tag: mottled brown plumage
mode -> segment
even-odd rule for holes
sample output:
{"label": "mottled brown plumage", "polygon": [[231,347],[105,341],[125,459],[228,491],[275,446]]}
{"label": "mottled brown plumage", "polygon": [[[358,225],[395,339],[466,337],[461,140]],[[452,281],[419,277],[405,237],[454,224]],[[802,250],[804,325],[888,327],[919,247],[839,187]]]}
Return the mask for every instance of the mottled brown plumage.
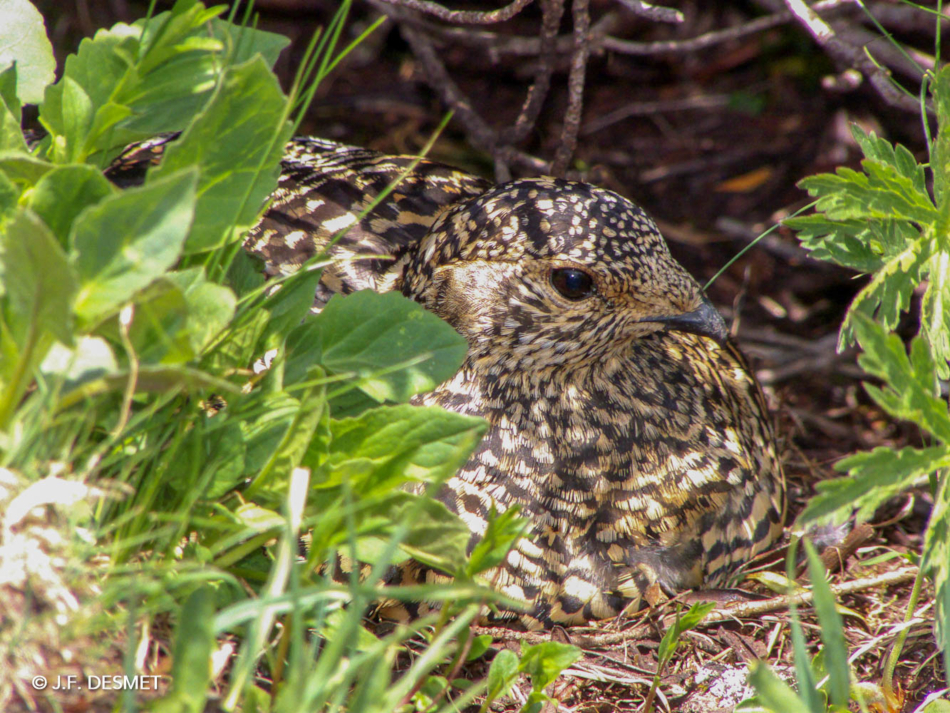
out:
{"label": "mottled brown plumage", "polygon": [[[588,185],[550,178],[518,180],[498,186],[427,160],[419,163],[388,198],[363,220],[357,216],[412,160],[305,138],[290,143],[273,204],[245,244],[274,273],[289,270],[323,249],[342,228],[350,229],[329,251],[340,260],[326,271],[316,298],[317,308],[332,294],[360,289],[399,290],[443,318],[469,341],[469,353],[456,376],[415,402],[486,418],[490,429],[465,466],[449,482],[439,497],[469,525],[475,540],[484,530],[489,510],[519,505],[532,525],[493,580],[501,590],[531,606],[523,621],[530,627],[602,619],[636,605],[653,582],[669,592],[724,584],[737,567],[770,545],[782,531],[784,481],[765,404],[755,379],[698,285],[671,256],[654,223],[638,208],[618,194]],[[413,567],[403,569],[403,577],[422,575]]]}

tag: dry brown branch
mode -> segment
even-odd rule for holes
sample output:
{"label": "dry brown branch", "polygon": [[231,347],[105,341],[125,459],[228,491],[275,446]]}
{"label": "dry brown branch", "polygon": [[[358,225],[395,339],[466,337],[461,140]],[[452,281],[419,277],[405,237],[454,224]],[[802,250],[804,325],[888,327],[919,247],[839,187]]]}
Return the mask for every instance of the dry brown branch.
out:
{"label": "dry brown branch", "polygon": [[515,0],[505,7],[491,11],[474,11],[450,10],[439,3],[426,0],[378,0],[381,2],[398,7],[421,12],[434,16],[444,21],[466,24],[492,24],[505,21],[514,17],[534,0]]}
{"label": "dry brown branch", "polygon": [[549,89],[555,61],[556,48],[555,41],[564,11],[564,0],[542,0],[542,11],[543,15],[540,42],[539,60],[533,83],[529,90],[523,106],[514,124],[501,132],[498,141],[503,144],[514,144],[523,140],[533,128]]}
{"label": "dry brown branch", "polygon": [[680,23],[684,21],[684,17],[682,13],[676,9],[653,5],[639,0],[618,0],[621,4],[635,14],[655,22],[674,23]]}
{"label": "dry brown branch", "polygon": [[576,147],[582,112],[585,77],[590,48],[589,39],[590,20],[588,0],[573,0],[572,9],[575,43],[568,83],[569,103],[566,111],[560,140],[551,169],[552,175],[559,176],[564,174]]}
{"label": "dry brown branch", "polygon": [[[734,27],[712,31],[691,39],[651,42],[639,42],[623,40],[610,36],[603,37],[601,48],[631,55],[645,55],[672,54],[695,51],[779,26],[795,19],[791,11],[779,11]],[[825,12],[853,5],[853,0],[826,0],[818,3],[812,8],[812,12]]]}
{"label": "dry brown branch", "polygon": [[885,101],[895,107],[914,112],[919,111],[920,107],[918,100],[902,92],[891,79],[889,72],[876,64],[862,49],[848,44],[837,35],[830,25],[823,20],[802,0],[784,0],[786,5],[795,18],[812,36],[819,45],[837,62],[860,70]]}

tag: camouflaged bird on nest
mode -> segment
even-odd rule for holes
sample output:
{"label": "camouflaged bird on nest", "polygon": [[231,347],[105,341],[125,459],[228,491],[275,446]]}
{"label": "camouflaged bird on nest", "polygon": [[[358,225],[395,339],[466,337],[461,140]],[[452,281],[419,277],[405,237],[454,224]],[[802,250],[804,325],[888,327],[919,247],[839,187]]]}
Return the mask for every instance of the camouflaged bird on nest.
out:
{"label": "camouflaged bird on nest", "polygon": [[[499,590],[529,604],[529,614],[515,614],[530,628],[608,618],[627,608],[634,609],[653,583],[670,593],[688,588],[721,586],[742,563],[770,546],[783,529],[784,480],[765,404],[755,379],[698,284],[671,256],[652,219],[624,197],[590,185],[551,178],[516,180],[499,186],[433,162],[421,161],[380,205],[364,218],[358,215],[413,161],[309,138],[289,143],[278,188],[268,211],[244,244],[274,274],[291,270],[322,250],[343,227],[349,230],[329,251],[338,260],[324,272],[315,300],[317,308],[332,295],[362,289],[399,290],[445,320],[469,341],[469,352],[456,376],[414,402],[486,418],[490,429],[467,463],[438,496],[471,527],[474,542],[485,529],[489,511],[518,505],[532,525],[492,580]],[[439,575],[414,566],[402,569],[402,579]]]}

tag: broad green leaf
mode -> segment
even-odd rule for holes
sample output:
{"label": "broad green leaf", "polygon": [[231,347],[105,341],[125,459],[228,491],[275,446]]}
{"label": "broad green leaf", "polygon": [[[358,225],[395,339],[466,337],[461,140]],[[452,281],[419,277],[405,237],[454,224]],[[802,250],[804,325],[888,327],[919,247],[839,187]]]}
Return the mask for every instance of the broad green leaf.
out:
{"label": "broad green leaf", "polygon": [[824,658],[829,678],[828,684],[830,701],[833,705],[847,707],[850,688],[850,676],[847,645],[844,636],[842,619],[836,608],[836,603],[827,580],[824,567],[812,544],[807,539],[804,543],[807,556],[809,573],[812,584],[814,598],[813,603],[819,620],[824,648]]}
{"label": "broad green leaf", "polygon": [[229,288],[208,281],[201,266],[187,270],[169,273],[166,278],[182,290],[187,306],[186,328],[187,337],[193,353],[200,354],[210,340],[228,325],[235,312],[237,300]]}
{"label": "broad green leaf", "polygon": [[[186,325],[188,317],[188,306],[183,290],[164,274],[135,294],[133,318],[129,327],[129,338],[138,361],[145,364],[182,364],[193,358],[196,352],[191,348]],[[121,339],[117,317],[113,317],[97,330],[117,343]]]}
{"label": "broad green leaf", "polygon": [[261,56],[269,68],[273,68],[278,59],[280,54],[290,43],[290,39],[284,35],[264,31],[251,27],[243,27],[215,18],[210,23],[212,35],[217,39],[228,49],[232,63],[239,64],[257,55]]}
{"label": "broad green leaf", "polygon": [[0,70],[16,61],[18,78],[17,87],[17,97],[24,103],[37,104],[42,100],[44,87],[54,80],[55,61],[52,47],[47,37],[43,19],[38,10],[27,0],[0,0]]}
{"label": "broad green leaf", "polygon": [[0,71],[0,151],[12,151],[26,153],[28,149],[21,129],[20,106],[15,94],[16,84],[16,65],[12,65],[5,70]]}
{"label": "broad green leaf", "polygon": [[897,335],[886,333],[882,327],[860,313],[854,315],[855,332],[864,351],[858,360],[861,367],[870,374],[884,380],[887,385],[884,390],[866,383],[868,394],[894,417],[913,421],[945,443],[950,445],[950,416],[946,401],[937,396],[936,367],[925,340],[917,337],[911,344],[911,359],[907,357],[903,344]]}
{"label": "broad green leaf", "polygon": [[185,253],[203,252],[233,242],[257,222],[258,215],[266,200],[276,187],[285,143],[290,137],[292,128],[286,120],[287,102],[274,76],[259,56],[243,64],[227,69],[208,104],[178,140],[169,145],[161,165],[149,172],[148,183],[159,180],[187,167],[198,166],[199,172],[194,224],[185,247]]}
{"label": "broad green leaf", "polygon": [[246,474],[256,474],[274,454],[293,419],[300,409],[300,401],[285,392],[276,392],[270,393],[259,390],[235,400],[228,409],[241,426],[247,447],[246,464]]}
{"label": "broad green leaf", "polygon": [[18,76],[16,64],[12,63],[4,69],[1,61],[0,64],[0,107],[5,107],[16,124],[16,132],[22,141],[22,131],[20,128],[21,112],[22,108],[21,103],[17,95],[17,90]]}
{"label": "broad green leaf", "polygon": [[467,563],[466,549],[472,533],[464,522],[448,510],[443,503],[421,496],[410,496],[390,511],[389,515],[394,522],[407,524],[409,528],[407,535],[400,544],[401,548],[419,562],[448,574],[454,574],[463,570]]}
{"label": "broad green leaf", "polygon": [[533,690],[540,692],[555,680],[564,669],[568,667],[582,656],[582,652],[579,648],[570,645],[552,641],[526,647],[523,651],[519,665],[519,670],[528,674],[531,680]]}
{"label": "broad green leaf", "polygon": [[69,241],[75,253],[74,264],[80,280],[80,290],[76,303],[76,313],[85,323],[92,323],[116,311],[135,294],[169,269],[177,260],[191,225],[195,201],[196,171],[186,170],[146,186],[130,189],[105,199],[81,214],[74,222]]}
{"label": "broad green leaf", "polygon": [[155,705],[155,713],[198,713],[203,710],[207,699],[207,690],[211,675],[212,656],[216,643],[213,625],[215,610],[214,593],[210,586],[203,586],[189,596],[181,609],[173,654],[171,675],[172,683],[168,694]]}
{"label": "broad green leaf", "polygon": [[[2,229],[6,220],[13,216],[17,207],[19,196],[19,192],[14,184],[8,179],[4,173],[0,172],[0,229]],[[5,293],[2,286],[0,284],[0,297]]]}
{"label": "broad green leaf", "polygon": [[354,461],[366,461],[373,467],[360,481],[353,483],[354,489],[361,489],[365,494],[394,487],[406,481],[438,484],[453,474],[465,461],[484,432],[487,425],[483,420],[446,411],[437,407],[418,407],[402,405],[381,407],[367,412],[358,417],[331,422],[331,447],[328,478],[322,485],[335,485],[339,476],[333,475]]}
{"label": "broad green leaf", "polygon": [[857,517],[861,520],[869,519],[881,504],[917,483],[938,468],[950,466],[950,447],[941,445],[921,450],[910,447],[897,450],[887,447],[879,447],[869,452],[860,452],[845,458],[835,464],[836,470],[849,472],[848,476],[831,480],[820,481],[816,485],[817,493],[809,502],[797,519],[802,525],[832,514],[849,515],[856,506],[858,510]]}
{"label": "broad green leaf", "polygon": [[0,281],[3,285],[7,302],[5,313],[6,324],[21,348],[45,331],[66,345],[73,343],[72,310],[77,290],[77,278],[56,238],[38,216],[29,211],[22,210],[10,220],[0,243]]}
{"label": "broad green leaf", "polygon": [[807,704],[797,695],[793,689],[775,675],[765,662],[758,661],[753,663],[748,680],[755,690],[758,702],[774,713],[802,713],[810,710]]}
{"label": "broad green leaf", "polygon": [[314,302],[315,291],[321,276],[320,270],[310,270],[294,275],[268,296],[264,304],[270,315],[266,333],[280,335],[281,340],[293,330],[301,325],[302,321],[309,315]]}
{"label": "broad green leaf", "polygon": [[35,185],[45,173],[54,168],[53,164],[26,154],[15,152],[6,151],[0,153],[0,172],[4,173],[11,183],[17,186],[20,192]]}
{"label": "broad green leaf", "polygon": [[332,374],[353,374],[361,390],[378,401],[404,402],[417,393],[430,390],[456,373],[467,351],[466,341],[447,324],[415,303],[396,293],[380,294],[367,290],[345,296],[335,295],[318,316],[295,330],[288,337],[287,384],[298,380],[301,369],[309,363],[320,363]]}
{"label": "broad green leaf", "polygon": [[502,649],[494,658],[489,669],[488,678],[488,691],[487,696],[488,700],[493,700],[507,695],[519,674],[519,660],[517,655],[509,649]]}
{"label": "broad green leaf", "polygon": [[63,393],[67,393],[94,379],[117,373],[118,367],[112,349],[106,341],[98,337],[81,336],[76,341],[75,348],[70,348],[58,343],[50,348],[39,368],[42,373],[49,376],[58,376],[64,379]]}
{"label": "broad green leaf", "polygon": [[505,559],[509,551],[523,534],[529,525],[529,521],[520,517],[517,506],[510,508],[499,515],[492,505],[488,520],[488,525],[484,534],[476,544],[470,556],[466,572],[469,577],[489,570],[501,564]]}
{"label": "broad green leaf", "polygon": [[101,172],[92,166],[84,165],[68,165],[58,167],[46,173],[38,180],[34,189],[30,194],[28,205],[35,213],[41,217],[63,246],[67,245],[68,236],[73,223],[79,213],[103,199],[114,194],[115,190]]}

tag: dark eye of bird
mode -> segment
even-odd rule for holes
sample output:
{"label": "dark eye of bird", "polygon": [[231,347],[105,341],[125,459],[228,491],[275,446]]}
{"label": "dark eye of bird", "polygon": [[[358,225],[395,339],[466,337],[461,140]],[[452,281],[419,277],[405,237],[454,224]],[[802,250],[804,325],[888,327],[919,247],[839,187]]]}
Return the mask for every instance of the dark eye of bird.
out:
{"label": "dark eye of bird", "polygon": [[593,279],[583,271],[571,268],[558,268],[551,272],[551,283],[559,293],[570,300],[581,300],[593,294]]}

